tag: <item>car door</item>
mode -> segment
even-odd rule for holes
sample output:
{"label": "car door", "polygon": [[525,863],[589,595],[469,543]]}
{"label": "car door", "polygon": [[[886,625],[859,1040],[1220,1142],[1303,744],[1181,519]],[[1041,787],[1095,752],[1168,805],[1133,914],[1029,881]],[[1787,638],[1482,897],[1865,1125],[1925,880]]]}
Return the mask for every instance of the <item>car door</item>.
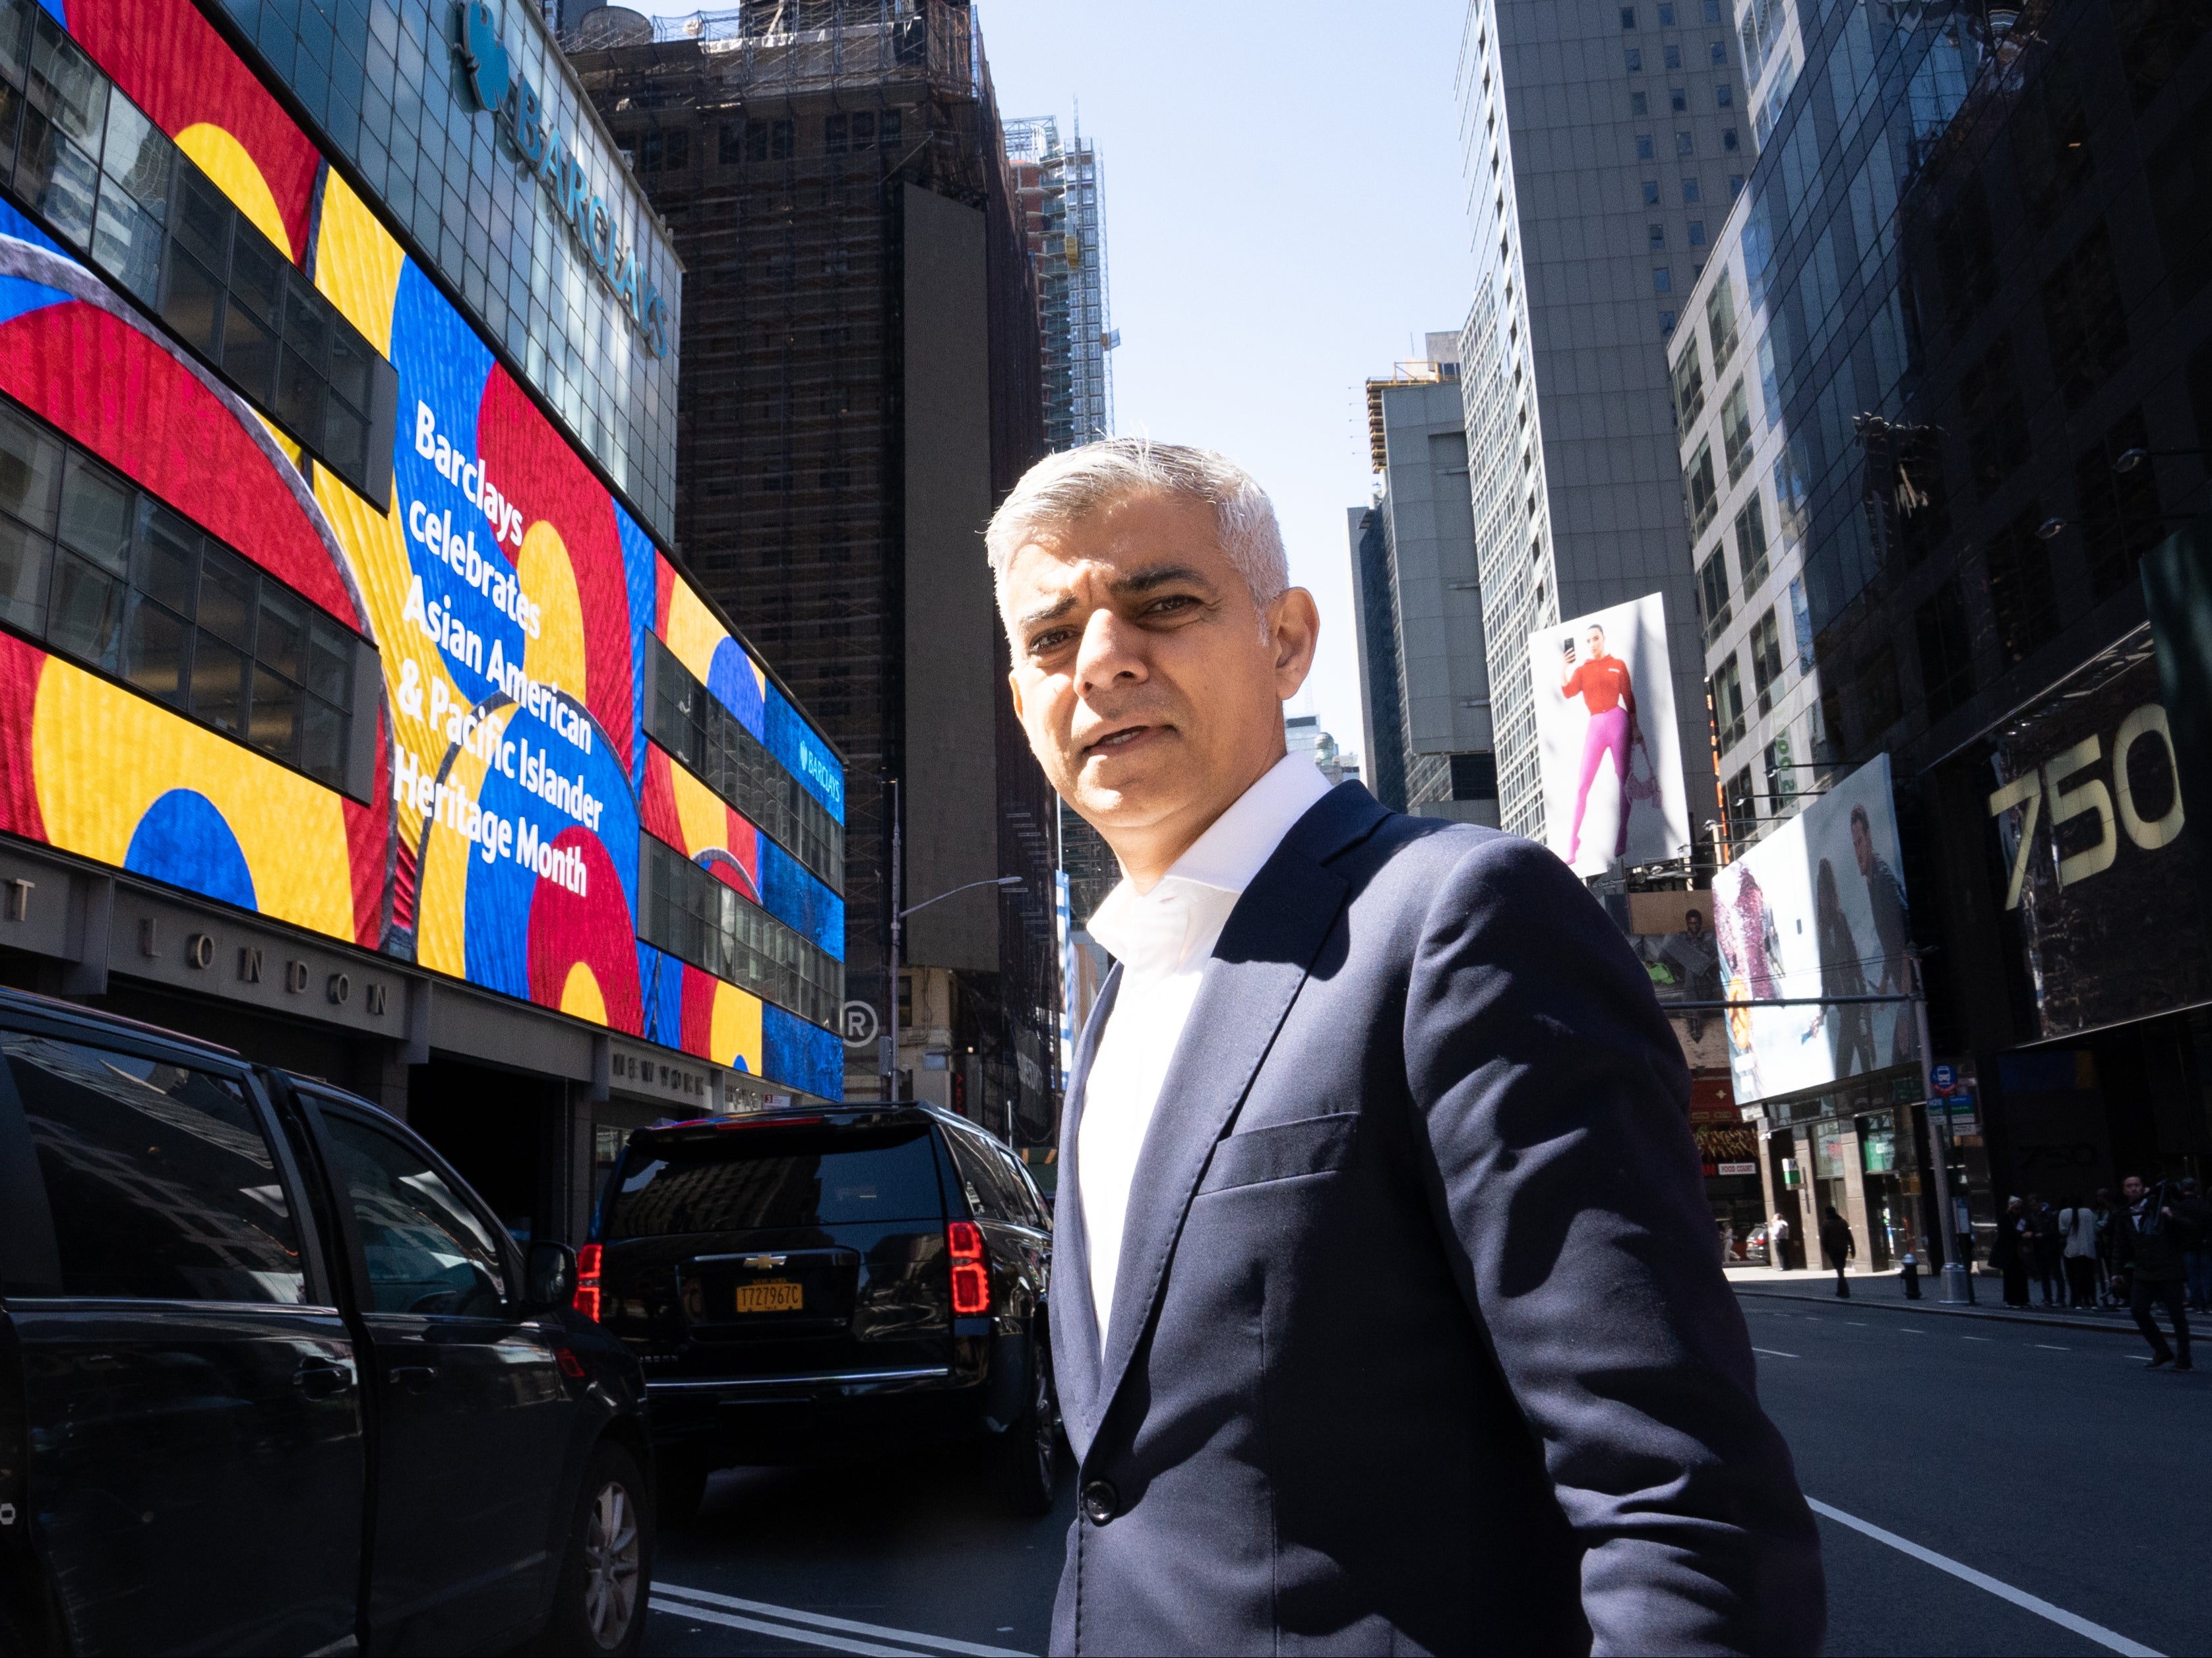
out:
{"label": "car door", "polygon": [[40,1175],[15,1191],[37,1214],[17,1214],[6,1295],[20,1350],[31,1444],[32,1522],[78,1652],[349,1650],[355,1643],[367,1466],[354,1342],[332,1299],[332,1280],[293,1160],[250,1078],[184,1051],[60,1025],[0,1031],[0,1161]]}
{"label": "car door", "polygon": [[521,1315],[519,1263],[511,1247],[465,1185],[411,1133],[346,1103],[311,1096],[343,1213],[370,1351],[366,1366],[376,1405],[376,1484],[368,1624],[376,1652],[449,1653],[506,1640],[543,1612],[550,1594],[576,1412],[559,1369],[560,1321]]}

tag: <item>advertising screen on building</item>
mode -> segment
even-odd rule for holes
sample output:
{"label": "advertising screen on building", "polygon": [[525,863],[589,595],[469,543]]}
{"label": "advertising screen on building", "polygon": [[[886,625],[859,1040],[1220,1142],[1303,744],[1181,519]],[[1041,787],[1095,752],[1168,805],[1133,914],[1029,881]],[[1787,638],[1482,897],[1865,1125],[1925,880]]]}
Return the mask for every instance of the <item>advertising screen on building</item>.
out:
{"label": "advertising screen on building", "polygon": [[[0,79],[40,61],[75,89],[55,131],[83,164],[74,184],[13,179],[29,214],[0,206],[0,829],[707,1060],[835,1097],[841,1087],[842,778],[839,762],[364,201],[331,167],[187,0],[75,0],[69,22],[102,45],[96,62],[34,7],[0,10]],[[361,452],[362,433],[391,434],[389,452]]]}
{"label": "advertising screen on building", "polygon": [[1735,1008],[1727,1014],[1735,1097],[1746,1102],[1816,1089],[1842,1079],[1919,1060],[1916,1015],[1909,1003],[1852,999],[1909,993],[1911,925],[1900,865],[1888,756],[1869,762],[1717,874],[1711,894],[1725,998],[1731,1002],[1790,1000],[1814,1005]]}
{"label": "advertising screen on building", "polygon": [[1549,845],[1578,874],[1590,877],[1618,865],[1661,862],[1687,855],[1690,836],[1662,598],[1652,595],[1540,630],[1528,640],[1540,774]]}
{"label": "advertising screen on building", "polygon": [[2203,863],[2192,846],[2177,757],[2148,640],[2140,634],[2093,662],[2063,686],[2008,722],[2000,738],[1978,752],[1972,775],[1987,811],[1988,879],[2012,944],[2018,1003],[2032,1010],[2034,1041],[2062,1037],[2212,1000],[2212,961],[2202,927]]}

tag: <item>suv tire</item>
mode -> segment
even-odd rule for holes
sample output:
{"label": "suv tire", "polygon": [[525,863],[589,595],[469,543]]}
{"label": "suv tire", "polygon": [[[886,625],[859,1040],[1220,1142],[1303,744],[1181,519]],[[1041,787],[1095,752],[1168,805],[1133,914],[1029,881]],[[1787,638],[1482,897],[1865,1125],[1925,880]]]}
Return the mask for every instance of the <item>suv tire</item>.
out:
{"label": "suv tire", "polygon": [[599,1658],[627,1658],[641,1650],[646,1626],[657,1527],[647,1485],[634,1458],[618,1444],[605,1442],[594,1450],[586,1466],[542,1645],[545,1652]]}
{"label": "suv tire", "polygon": [[1033,1340],[1026,1402],[1019,1416],[994,1439],[990,1448],[994,1479],[1002,1500],[1012,1513],[1026,1517],[1042,1516],[1053,1510],[1057,1480],[1059,1431],[1054,1392],[1041,1342]]}

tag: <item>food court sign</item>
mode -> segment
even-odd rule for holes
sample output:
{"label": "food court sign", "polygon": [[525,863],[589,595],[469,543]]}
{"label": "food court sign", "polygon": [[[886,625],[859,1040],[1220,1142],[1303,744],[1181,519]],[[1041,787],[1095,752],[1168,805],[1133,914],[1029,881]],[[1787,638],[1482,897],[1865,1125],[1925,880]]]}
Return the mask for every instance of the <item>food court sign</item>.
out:
{"label": "food court sign", "polygon": [[592,269],[625,312],[647,348],[658,358],[668,351],[668,306],[641,267],[634,246],[616,247],[614,221],[603,197],[596,192],[573,143],[547,120],[542,98],[526,76],[516,72],[486,0],[457,0],[453,14],[453,51],[464,67],[472,96],[482,109],[490,112],[510,149],[536,172],[539,183]]}

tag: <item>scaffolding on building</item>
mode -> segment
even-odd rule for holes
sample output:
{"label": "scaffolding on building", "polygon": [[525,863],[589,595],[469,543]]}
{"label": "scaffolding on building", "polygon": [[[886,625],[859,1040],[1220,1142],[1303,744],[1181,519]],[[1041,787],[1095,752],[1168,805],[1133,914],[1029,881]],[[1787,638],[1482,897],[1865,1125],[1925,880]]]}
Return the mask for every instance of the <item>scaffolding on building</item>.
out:
{"label": "scaffolding on building", "polygon": [[[890,826],[881,779],[903,776],[907,711],[903,204],[910,185],[981,210],[988,222],[993,483],[1000,495],[1038,452],[1033,294],[1019,262],[1011,176],[979,28],[967,0],[750,0],[734,8],[653,19],[616,6],[586,10],[560,37],[580,79],[669,228],[684,265],[676,550],[844,752],[848,776],[846,902],[848,996],[885,1005]],[[967,1038],[1022,1082],[987,1081],[991,1103],[1018,1094],[1026,1133],[1049,1131],[1050,1110],[1028,1078],[1035,1008],[1057,1000],[1052,856],[1038,826],[1051,799],[1024,752],[1008,768],[1020,731],[1003,710],[998,732],[975,733],[1001,754],[1000,863],[1025,886],[1003,907],[999,974],[969,976],[1007,1016]],[[850,1074],[873,1073],[876,1055],[855,1052]]]}
{"label": "scaffolding on building", "polygon": [[1054,116],[1009,119],[1005,125],[1007,154],[1013,170],[1017,199],[1037,279],[1044,355],[1046,440],[1050,450],[1062,450],[1109,435],[1114,428],[1110,355],[1120,342],[1110,319],[1102,198],[1102,167],[1095,146],[1083,138],[1078,125],[1073,144],[1063,148]]}

